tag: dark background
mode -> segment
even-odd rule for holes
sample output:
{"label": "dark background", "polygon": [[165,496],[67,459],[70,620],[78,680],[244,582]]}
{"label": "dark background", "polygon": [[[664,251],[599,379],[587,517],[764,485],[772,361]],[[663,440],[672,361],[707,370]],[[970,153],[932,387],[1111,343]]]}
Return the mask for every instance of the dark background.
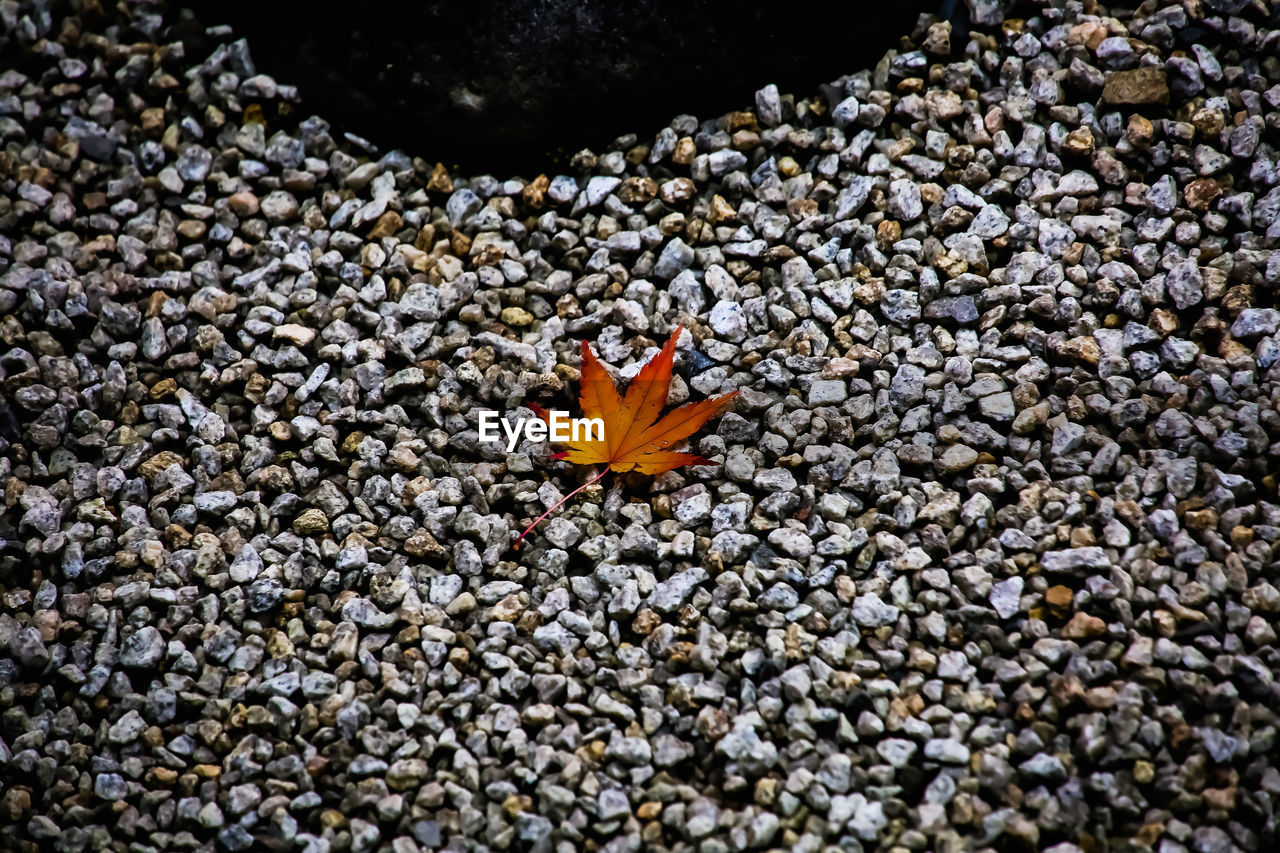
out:
{"label": "dark background", "polygon": [[689,112],[703,119],[752,105],[755,90],[771,82],[800,96],[815,94],[819,84],[873,64],[911,30],[920,11],[939,11],[938,0],[815,2],[811,0],[741,0],[477,0],[442,2],[379,0],[335,5],[297,0],[187,0],[202,25],[226,23],[248,39],[257,70],[301,89],[303,112],[319,114],[334,124],[335,132],[353,131],[383,148],[398,147],[428,159],[493,173],[539,170],[588,146],[598,151],[624,132],[652,134],[676,115]]}

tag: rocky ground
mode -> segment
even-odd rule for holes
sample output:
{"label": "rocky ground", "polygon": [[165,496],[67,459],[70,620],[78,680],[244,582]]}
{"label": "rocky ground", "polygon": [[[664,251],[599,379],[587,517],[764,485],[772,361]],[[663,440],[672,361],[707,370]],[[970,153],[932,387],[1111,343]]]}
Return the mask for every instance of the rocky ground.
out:
{"label": "rocky ground", "polygon": [[[0,487],[0,816],[6,847],[27,850],[723,850],[1270,851],[1277,843],[1278,584],[1280,393],[1280,25],[1274,3],[1200,0],[1107,10],[1090,1],[1027,6],[1014,21],[979,0],[969,36],[925,19],[909,44],[803,100],[765,86],[749,109],[703,120],[685,115],[531,180],[460,176],[406,153],[380,153],[290,109],[296,89],[256,73],[246,43],[215,27],[211,55],[189,55],[176,37],[185,15],[150,2],[4,0],[0,117]],[[475,428],[481,409],[521,412],[525,400],[571,408],[584,338],[626,379],[678,323],[686,327],[674,400],[740,389],[738,405],[694,443],[715,464],[638,482],[609,478],[566,506],[519,552],[509,547],[521,527],[592,473],[550,461],[546,447],[481,445]]]}

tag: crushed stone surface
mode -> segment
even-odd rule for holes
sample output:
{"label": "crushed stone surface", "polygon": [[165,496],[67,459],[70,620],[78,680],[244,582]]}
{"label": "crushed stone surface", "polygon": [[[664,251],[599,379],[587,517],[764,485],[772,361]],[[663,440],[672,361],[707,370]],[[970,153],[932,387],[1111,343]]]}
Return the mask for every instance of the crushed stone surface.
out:
{"label": "crushed stone surface", "polygon": [[[212,51],[192,56],[177,35],[185,16],[166,4],[2,0],[0,97],[0,819],[16,850],[585,851],[999,851],[1213,853],[1275,850],[1278,823],[1280,331],[1280,22],[1273,2],[1204,0],[1108,9],[1094,2],[1025,3],[1014,20],[992,0],[972,0],[968,35],[927,16],[904,46],[803,98],[765,86],[743,110],[624,137],[528,179],[462,175],[294,114],[297,86],[257,74],[247,44],[225,27],[208,31]],[[552,461],[546,445],[479,442],[480,411],[529,415],[527,401],[574,411],[582,339],[625,381],[683,324],[672,403],[739,389],[738,405],[692,442],[713,464],[642,480],[609,477],[567,504],[517,551],[509,547],[523,526],[594,473]],[[429,157],[429,138],[404,147]]]}

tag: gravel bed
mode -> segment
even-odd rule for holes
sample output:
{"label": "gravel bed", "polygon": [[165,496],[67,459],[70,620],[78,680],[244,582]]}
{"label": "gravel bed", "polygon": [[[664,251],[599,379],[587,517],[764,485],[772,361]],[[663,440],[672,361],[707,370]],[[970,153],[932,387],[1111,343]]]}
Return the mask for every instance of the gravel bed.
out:
{"label": "gravel bed", "polygon": [[[0,820],[5,847],[22,850],[581,851],[998,851],[1220,853],[1277,849],[1280,472],[1280,21],[1263,0],[1191,0],[1108,10],[1093,2],[1025,4],[1014,21],[989,0],[972,1],[972,33],[926,18],[903,48],[801,99],[766,85],[749,109],[621,138],[528,180],[462,176],[401,151],[385,153],[290,109],[298,90],[256,72],[246,43],[215,27],[211,55],[188,55],[177,35],[192,22],[164,4],[0,0],[0,538]],[[738,405],[693,443],[714,465],[634,481],[609,477],[566,505],[517,552],[509,547],[522,526],[593,473],[550,460],[547,446],[480,443],[479,412],[529,413],[526,401],[573,409],[581,339],[626,380],[678,324],[685,326],[671,402],[739,389]]]}

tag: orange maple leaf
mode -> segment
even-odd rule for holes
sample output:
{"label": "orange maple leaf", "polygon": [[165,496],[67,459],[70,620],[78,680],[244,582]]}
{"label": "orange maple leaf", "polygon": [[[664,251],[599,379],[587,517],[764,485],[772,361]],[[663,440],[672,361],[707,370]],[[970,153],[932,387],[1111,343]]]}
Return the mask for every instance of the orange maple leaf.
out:
{"label": "orange maple leaf", "polygon": [[[643,366],[622,397],[586,341],[582,342],[582,366],[580,384],[580,405],[585,418],[599,418],[604,423],[604,436],[565,443],[569,448],[554,457],[582,465],[604,464],[605,468],[593,478],[561,499],[528,527],[517,540],[517,544],[544,518],[574,495],[598,481],[608,472],[656,475],[684,466],[714,464],[696,454],[668,449],[685,441],[709,420],[728,409],[738,394],[736,390],[713,398],[685,404],[663,415],[671,381],[676,344],[683,329],[679,326],[659,352]],[[530,404],[535,412],[550,424],[550,412],[535,404]]]}

